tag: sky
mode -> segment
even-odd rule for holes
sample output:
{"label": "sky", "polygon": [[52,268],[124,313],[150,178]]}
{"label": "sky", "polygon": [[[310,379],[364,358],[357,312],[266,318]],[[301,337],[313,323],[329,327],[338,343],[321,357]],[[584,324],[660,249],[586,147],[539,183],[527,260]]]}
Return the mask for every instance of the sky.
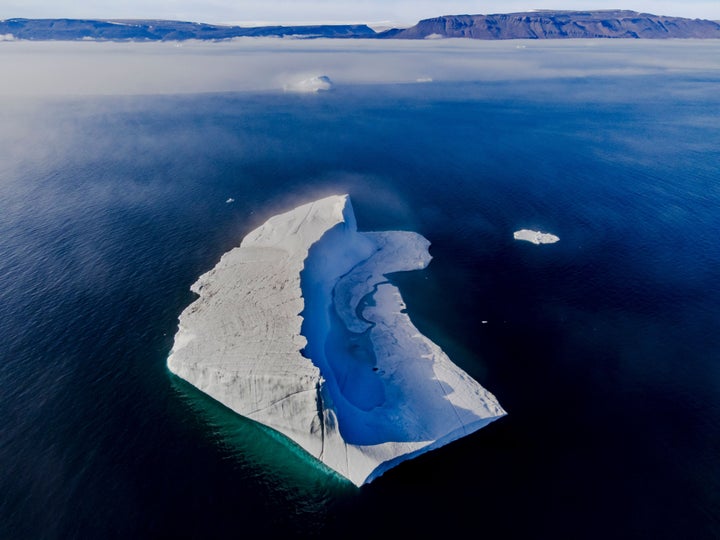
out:
{"label": "sky", "polygon": [[720,0],[495,0],[483,1],[461,0],[364,0],[360,2],[351,0],[212,0],[1,0],[0,5],[0,19],[17,17],[36,18],[156,18],[232,24],[353,23],[361,22],[379,26],[409,26],[421,19],[450,14],[504,13],[537,9],[629,9],[656,14],[720,20]]}

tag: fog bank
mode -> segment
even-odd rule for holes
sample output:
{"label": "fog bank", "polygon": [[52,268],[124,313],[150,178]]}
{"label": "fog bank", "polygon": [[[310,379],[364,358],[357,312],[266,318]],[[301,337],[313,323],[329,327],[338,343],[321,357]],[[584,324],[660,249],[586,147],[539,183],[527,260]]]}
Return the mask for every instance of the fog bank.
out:
{"label": "fog bank", "polygon": [[41,42],[7,41],[0,44],[0,64],[7,75],[0,86],[0,96],[130,95],[252,91],[281,91],[284,87],[315,76],[328,75],[337,86],[357,84],[409,83],[421,81],[489,81],[606,75],[644,75],[671,72],[702,72],[720,69],[720,40],[644,41],[640,40],[482,41],[459,39],[421,41],[329,40],[302,40],[267,38],[243,38],[226,42],[138,43],[90,42]]}

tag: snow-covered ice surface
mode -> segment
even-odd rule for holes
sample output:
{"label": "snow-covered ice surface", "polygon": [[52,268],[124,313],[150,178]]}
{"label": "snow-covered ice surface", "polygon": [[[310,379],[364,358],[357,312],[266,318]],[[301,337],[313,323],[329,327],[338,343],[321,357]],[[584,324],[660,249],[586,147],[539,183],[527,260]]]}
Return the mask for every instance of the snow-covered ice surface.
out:
{"label": "snow-covered ice surface", "polygon": [[544,244],[559,242],[559,237],[549,233],[544,233],[527,229],[522,229],[514,232],[514,239],[527,241],[536,244]]}
{"label": "snow-covered ice surface", "polygon": [[182,312],[168,364],[170,370],[234,411],[277,430],[356,485],[365,484],[401,462],[476,431],[505,414],[495,397],[449,360],[443,351],[416,329],[405,312],[405,306],[397,288],[383,276],[388,273],[423,268],[429,264],[428,241],[417,233],[396,231],[372,233],[358,233],[349,197],[345,195],[328,197],[273,217],[249,234],[191,287],[200,297]]}

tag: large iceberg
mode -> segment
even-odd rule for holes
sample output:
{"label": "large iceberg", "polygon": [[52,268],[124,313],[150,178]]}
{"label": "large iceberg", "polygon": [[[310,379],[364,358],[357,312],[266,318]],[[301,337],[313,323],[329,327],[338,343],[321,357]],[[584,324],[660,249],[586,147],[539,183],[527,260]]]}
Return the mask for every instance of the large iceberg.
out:
{"label": "large iceberg", "polygon": [[216,266],[190,287],[200,297],[182,312],[168,364],[170,370],[234,411],[282,433],[320,461],[359,486],[370,481],[401,462],[476,431],[505,414],[495,397],[452,362],[438,346],[420,333],[410,321],[398,289],[386,280],[386,273],[425,268],[429,262],[428,241],[417,233],[397,231],[366,233],[358,231],[348,195],[327,197],[273,217],[244,238],[240,246],[224,254]]}

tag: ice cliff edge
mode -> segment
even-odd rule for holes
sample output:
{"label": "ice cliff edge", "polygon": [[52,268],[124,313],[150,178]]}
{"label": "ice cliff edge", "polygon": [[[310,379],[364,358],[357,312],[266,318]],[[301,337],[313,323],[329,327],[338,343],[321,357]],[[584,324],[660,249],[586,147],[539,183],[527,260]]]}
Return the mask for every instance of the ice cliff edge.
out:
{"label": "ice cliff edge", "polygon": [[427,239],[415,233],[396,231],[372,233],[358,232],[348,195],[327,197],[273,217],[245,237],[240,246],[224,254],[218,264],[190,287],[199,297],[179,315],[179,328],[167,363],[170,370],[234,411],[278,431],[358,486],[368,482],[401,462],[476,431],[505,414],[495,397],[449,360],[443,351],[415,328],[409,318],[398,289],[383,276],[388,273],[423,268],[430,262]]}

